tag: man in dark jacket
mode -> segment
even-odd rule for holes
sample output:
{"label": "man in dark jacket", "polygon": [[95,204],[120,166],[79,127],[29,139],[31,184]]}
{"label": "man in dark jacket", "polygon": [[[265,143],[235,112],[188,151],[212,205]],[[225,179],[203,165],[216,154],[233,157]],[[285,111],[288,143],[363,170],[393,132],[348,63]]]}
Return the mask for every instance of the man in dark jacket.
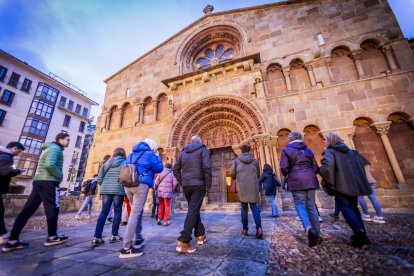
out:
{"label": "man in dark jacket", "polygon": [[92,215],[93,197],[95,196],[97,185],[97,180],[98,174],[95,174],[94,176],[83,183],[83,187],[81,187],[85,190],[83,191],[85,199],[75,218],[80,220],[82,214],[85,209],[89,206],[87,219],[91,219]]}
{"label": "man in dark jacket", "polygon": [[4,252],[8,252],[27,247],[29,244],[19,240],[19,236],[26,223],[42,203],[44,207],[47,219],[48,236],[44,246],[52,246],[66,242],[67,236],[57,234],[58,217],[60,208],[60,189],[59,185],[63,177],[63,149],[68,146],[70,142],[69,134],[65,133],[60,133],[55,137],[55,142],[42,144],[42,149],[33,183],[33,188],[27,201],[19,215],[18,215],[12,228],[9,240],[2,250]]}
{"label": "man in dark jacket", "polygon": [[25,150],[24,146],[18,142],[10,142],[6,147],[0,146],[0,244],[6,243],[7,235],[7,230],[5,225],[4,218],[5,209],[2,198],[2,195],[8,193],[10,182],[12,177],[16,176],[22,173],[22,170],[13,168],[13,157],[18,155],[20,152]]}
{"label": "man in dark jacket", "polygon": [[183,188],[184,194],[188,203],[188,212],[184,224],[184,228],[181,232],[176,249],[179,253],[193,253],[196,249],[190,246],[190,242],[192,238],[192,232],[194,228],[194,234],[197,238],[197,244],[201,245],[206,242],[204,226],[201,221],[200,212],[201,206],[207,190],[209,190],[212,184],[212,173],[211,168],[212,166],[209,152],[205,145],[201,143],[201,140],[199,136],[193,136],[190,144],[186,145],[180,154],[178,159],[175,163],[173,169],[174,176]]}

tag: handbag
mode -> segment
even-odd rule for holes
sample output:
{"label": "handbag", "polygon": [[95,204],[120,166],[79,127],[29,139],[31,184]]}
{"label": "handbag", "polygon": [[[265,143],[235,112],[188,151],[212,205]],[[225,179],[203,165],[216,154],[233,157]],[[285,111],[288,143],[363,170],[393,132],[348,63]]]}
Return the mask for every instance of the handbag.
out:
{"label": "handbag", "polygon": [[335,191],[336,190],[332,189],[332,185],[326,181],[327,180],[322,179],[321,183],[322,189],[323,187],[324,192],[330,196],[334,196],[335,195]]}
{"label": "handbag", "polygon": [[230,187],[231,192],[236,193],[237,193],[237,188],[235,179],[234,181],[233,179]]}

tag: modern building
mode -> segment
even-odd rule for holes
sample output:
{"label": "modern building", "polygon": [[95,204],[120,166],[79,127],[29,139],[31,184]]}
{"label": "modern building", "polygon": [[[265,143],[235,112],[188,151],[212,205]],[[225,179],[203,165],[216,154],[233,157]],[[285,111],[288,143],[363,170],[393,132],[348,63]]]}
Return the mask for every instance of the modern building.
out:
{"label": "modern building", "polygon": [[[293,130],[303,131],[306,143],[313,151],[319,163],[324,149],[322,134],[332,131],[338,132],[350,147],[358,150],[370,160],[373,174],[377,181],[377,194],[384,207],[414,207],[414,56],[387,1],[383,0],[317,0],[313,1],[295,0],[214,13],[211,5],[204,8],[205,15],[105,80],[107,87],[105,101],[97,125],[93,147],[87,166],[87,174],[91,175],[116,146],[130,150],[135,143],[147,137],[154,138],[163,151],[165,161],[174,162],[182,148],[194,134],[198,134],[211,151],[213,166],[213,185],[207,196],[209,203],[224,204],[235,200],[229,187],[229,168],[242,144],[250,144],[262,168],[265,163],[271,164],[278,174],[281,150],[286,146],[288,133]],[[320,191],[317,202],[323,207],[333,207],[331,199]],[[290,193],[282,194],[284,205],[291,200]]]}
{"label": "modern building", "polygon": [[91,146],[92,146],[93,142],[94,133],[96,128],[96,125],[89,124],[86,129],[85,134],[85,136],[83,142],[82,150],[77,171],[75,190],[80,191],[81,187],[81,185],[84,181],[87,162],[87,161]]}
{"label": "modern building", "polygon": [[62,131],[69,133],[71,137],[71,144],[64,152],[64,179],[61,185],[63,190],[73,185],[76,178],[76,173],[88,124],[94,120],[90,115],[91,106],[98,104],[87,97],[84,92],[53,74],[47,75],[15,57],[3,51],[0,52],[0,145],[6,146],[9,141],[19,141],[27,147],[17,160],[16,167],[27,170],[17,178],[17,184],[24,186],[24,194],[30,193],[32,187],[31,182],[36,170],[39,156],[41,152],[41,145],[45,142],[54,141],[55,136]]}

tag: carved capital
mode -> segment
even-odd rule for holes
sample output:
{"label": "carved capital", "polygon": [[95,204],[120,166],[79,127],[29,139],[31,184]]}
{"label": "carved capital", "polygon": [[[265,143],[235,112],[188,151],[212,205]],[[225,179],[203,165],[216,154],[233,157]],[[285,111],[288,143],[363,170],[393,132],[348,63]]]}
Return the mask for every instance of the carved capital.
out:
{"label": "carved capital", "polygon": [[313,65],[311,64],[305,64],[304,66],[307,71],[312,71],[313,69]]}
{"label": "carved capital", "polygon": [[362,50],[357,50],[352,52],[352,56],[354,60],[361,60],[361,58]]}
{"label": "carved capital", "polygon": [[372,126],[376,128],[376,130],[377,134],[381,136],[386,135],[388,134],[390,127],[390,126],[392,122],[388,121],[384,121],[386,122],[381,122],[373,123]]}
{"label": "carved capital", "polygon": [[282,69],[283,75],[286,77],[290,76],[290,67],[286,67]]}
{"label": "carved capital", "polygon": [[329,57],[325,57],[324,60],[327,66],[331,66],[331,63],[332,59],[330,55]]}
{"label": "carved capital", "polygon": [[381,49],[382,52],[387,55],[387,54],[391,54],[393,53],[393,49],[391,45],[385,45],[387,46],[383,46]]}

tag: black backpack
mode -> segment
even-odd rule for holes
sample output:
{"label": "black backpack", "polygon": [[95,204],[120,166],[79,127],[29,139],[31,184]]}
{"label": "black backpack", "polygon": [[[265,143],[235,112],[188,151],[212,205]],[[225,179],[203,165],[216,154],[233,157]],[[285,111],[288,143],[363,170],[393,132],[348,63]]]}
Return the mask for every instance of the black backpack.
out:
{"label": "black backpack", "polygon": [[82,184],[81,193],[85,194],[85,195],[89,194],[91,190],[92,180],[93,179],[89,179]]}

